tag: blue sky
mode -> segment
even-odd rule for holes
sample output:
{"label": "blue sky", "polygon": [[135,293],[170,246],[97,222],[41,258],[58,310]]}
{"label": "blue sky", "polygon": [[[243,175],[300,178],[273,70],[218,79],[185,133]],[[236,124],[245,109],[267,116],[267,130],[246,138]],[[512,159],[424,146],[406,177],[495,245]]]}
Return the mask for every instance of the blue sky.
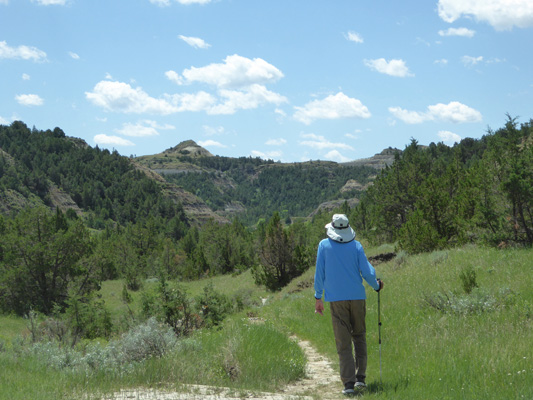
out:
{"label": "blue sky", "polygon": [[127,156],[159,153],[191,138],[214,154],[233,157],[255,156],[288,162],[312,160],[347,161],[371,156],[390,146],[402,149],[414,138],[422,145],[441,141],[449,145],[466,137],[480,138],[489,128],[498,129],[506,122],[506,113],[525,123],[533,117],[533,0],[379,0],[367,1],[343,0],[0,0],[0,125],[19,120],[36,129],[62,128],[67,135],[83,138],[91,146],[114,149]]}

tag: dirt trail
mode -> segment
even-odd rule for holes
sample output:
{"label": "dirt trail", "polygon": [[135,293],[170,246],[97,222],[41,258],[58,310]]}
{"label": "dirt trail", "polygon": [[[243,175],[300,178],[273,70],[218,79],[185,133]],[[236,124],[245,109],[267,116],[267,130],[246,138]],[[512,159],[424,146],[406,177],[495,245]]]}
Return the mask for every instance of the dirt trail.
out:
{"label": "dirt trail", "polygon": [[340,380],[337,372],[333,370],[328,360],[317,352],[308,341],[299,340],[295,337],[291,338],[297,341],[308,359],[306,377],[285,387],[276,393],[252,392],[220,387],[215,387],[199,385],[185,385],[182,392],[172,392],[148,389],[123,390],[108,397],[104,397],[102,400],[203,400],[239,400],[243,399],[268,400],[313,400],[320,399],[329,400],[342,398]]}

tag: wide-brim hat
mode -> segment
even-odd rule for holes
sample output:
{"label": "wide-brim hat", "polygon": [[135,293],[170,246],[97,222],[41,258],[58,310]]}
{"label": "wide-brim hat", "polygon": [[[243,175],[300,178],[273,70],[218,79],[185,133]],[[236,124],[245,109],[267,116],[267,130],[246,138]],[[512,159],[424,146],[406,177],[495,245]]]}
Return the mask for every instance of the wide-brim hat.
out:
{"label": "wide-brim hat", "polygon": [[342,214],[334,214],[332,218],[332,222],[324,226],[327,230],[327,236],[333,240],[344,243],[354,240],[356,234],[354,230],[350,227],[348,219],[346,215]]}

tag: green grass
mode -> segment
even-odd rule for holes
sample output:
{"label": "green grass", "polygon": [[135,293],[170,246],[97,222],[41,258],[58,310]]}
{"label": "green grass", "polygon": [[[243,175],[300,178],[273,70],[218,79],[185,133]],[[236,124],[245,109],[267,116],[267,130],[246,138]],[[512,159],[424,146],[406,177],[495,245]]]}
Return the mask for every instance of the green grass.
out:
{"label": "green grass", "polygon": [[[377,294],[367,287],[367,337],[369,360],[367,375],[368,390],[364,397],[370,399],[533,399],[533,297],[532,250],[496,250],[468,246],[463,248],[436,253],[405,257],[402,264],[393,261],[375,266],[385,285],[381,298],[382,330],[382,384],[380,384],[377,308]],[[0,399],[35,399],[42,400],[72,398],[73,393],[101,393],[128,387],[155,387],[172,388],[185,383],[212,384],[232,387],[238,390],[274,390],[303,374],[303,355],[295,343],[288,339],[290,333],[310,341],[317,350],[328,357],[337,371],[338,365],[328,306],[324,316],[315,315],[312,284],[314,269],[310,269],[281,292],[273,294],[255,287],[249,271],[236,277],[226,276],[184,284],[192,297],[200,294],[207,283],[212,282],[216,290],[230,296],[244,289],[252,299],[269,298],[264,307],[256,306],[226,320],[220,329],[200,332],[180,341],[176,350],[162,359],[154,358],[135,367],[130,373],[122,375],[104,374],[85,375],[47,368],[36,358],[19,357],[11,350],[0,352]],[[454,293],[459,298],[469,300],[464,291],[460,274],[467,269],[474,270],[478,289],[498,300],[482,312],[474,313],[441,312],[427,305],[423,299],[438,293]],[[102,288],[102,296],[115,315],[120,314],[122,281],[105,282]],[[13,342],[16,335],[26,329],[25,321],[12,317],[0,317],[0,337]],[[246,316],[251,312],[267,322],[259,325],[251,324]],[[132,308],[138,306],[139,293],[134,293]],[[371,248],[367,254],[377,254]]]}
{"label": "green grass", "polygon": [[[533,352],[531,344],[533,340],[533,302],[532,250],[515,250],[503,251],[466,247],[449,251],[447,257],[438,257],[428,254],[410,257],[399,268],[393,261],[375,267],[386,284],[381,296],[382,330],[382,357],[383,385],[379,385],[379,355],[377,309],[377,294],[367,287],[367,337],[369,360],[367,375],[370,388],[366,398],[393,399],[508,399],[533,398]],[[308,339],[338,366],[328,307],[324,318],[314,314],[312,290],[307,289],[303,292],[280,296],[280,301],[264,308],[261,315],[284,326],[287,331]],[[443,313],[424,305],[423,298],[425,294],[448,291],[462,292],[460,273],[467,266],[474,267],[480,288],[498,297],[501,290],[508,289],[512,292],[503,299],[499,306],[481,313],[472,315]],[[309,270],[307,280],[313,275]]]}

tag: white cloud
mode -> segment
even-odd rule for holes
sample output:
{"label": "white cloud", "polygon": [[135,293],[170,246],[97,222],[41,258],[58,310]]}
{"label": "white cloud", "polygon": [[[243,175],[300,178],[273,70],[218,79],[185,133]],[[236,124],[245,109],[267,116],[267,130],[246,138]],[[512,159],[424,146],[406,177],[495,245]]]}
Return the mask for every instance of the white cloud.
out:
{"label": "white cloud", "polygon": [[255,157],[259,157],[266,160],[271,159],[277,159],[279,160],[282,156],[283,155],[282,151],[276,151],[264,152],[256,150],[251,150],[251,155]]}
{"label": "white cloud", "polygon": [[471,30],[467,28],[462,27],[460,28],[450,28],[446,30],[441,30],[438,32],[440,36],[456,36],[467,37],[471,38],[475,35],[475,31]]}
{"label": "white cloud", "polygon": [[359,34],[355,32],[351,31],[346,34],[345,33],[345,38],[350,41],[352,41],[356,43],[363,43],[364,41],[360,34]]}
{"label": "white cloud", "polygon": [[447,104],[440,103],[428,106],[426,112],[409,111],[398,107],[390,107],[389,111],[397,118],[408,124],[416,124],[428,121],[442,121],[456,123],[481,122],[482,116],[480,112],[457,101],[454,101]]}
{"label": "white cloud", "polygon": [[40,106],[44,104],[44,100],[39,96],[35,94],[22,94],[24,95],[19,95],[15,96],[16,101],[20,104],[26,106]]}
{"label": "white cloud", "polygon": [[442,139],[443,142],[452,144],[454,143],[458,143],[461,141],[461,137],[458,135],[452,132],[448,131],[439,131],[438,133],[438,137]]}
{"label": "white cloud", "polygon": [[322,100],[315,100],[308,103],[302,107],[295,107],[296,111],[293,116],[297,120],[307,125],[308,125],[315,120],[322,119],[359,118],[369,118],[371,114],[366,106],[364,106],[360,100],[346,96],[344,93],[340,92],[335,95],[331,95]]}
{"label": "white cloud", "polygon": [[198,144],[203,147],[214,147],[227,148],[227,146],[222,144],[219,142],[212,140],[209,140],[205,141],[199,141]]}
{"label": "white cloud", "polygon": [[144,120],[138,122],[134,124],[130,123],[125,123],[121,129],[115,130],[116,132],[125,136],[138,137],[159,136],[159,130],[171,130],[176,128],[171,125],[167,124],[163,125],[159,125],[156,121],[148,120]]}
{"label": "white cloud", "polygon": [[94,104],[108,111],[128,113],[147,113],[167,115],[178,111],[178,107],[163,99],[157,99],[150,96],[139,87],[134,89],[128,84],[116,81],[101,81],[94,86],[93,92],[85,92],[86,98]]}
{"label": "white cloud", "polygon": [[408,124],[416,124],[421,123],[427,120],[431,119],[427,114],[414,111],[405,110],[400,107],[389,107],[389,112],[393,114],[397,118]]}
{"label": "white cloud", "polygon": [[399,77],[410,77],[415,76],[409,70],[404,61],[400,59],[394,59],[387,61],[383,58],[378,59],[370,60],[364,60],[365,65],[370,68],[378,72],[392,76]]}
{"label": "white cloud", "polygon": [[347,162],[351,161],[351,159],[342,155],[338,150],[331,150],[331,151],[325,154],[324,157],[327,160],[335,161],[336,162]]}
{"label": "white cloud", "polygon": [[195,37],[189,37],[181,35],[177,36],[186,43],[192,47],[202,49],[206,49],[210,47],[211,45],[205,42],[203,39]]}
{"label": "white cloud", "polygon": [[267,140],[266,145],[276,146],[280,146],[286,144],[287,142],[287,140],[283,138],[280,138],[276,139],[271,139]]}
{"label": "white cloud", "polygon": [[447,22],[451,23],[462,17],[473,17],[479,21],[487,22],[497,30],[508,30],[514,27],[525,28],[533,26],[533,2],[530,0],[439,0],[438,5],[438,11],[440,18]]}
{"label": "white cloud", "polygon": [[435,105],[428,106],[429,112],[433,119],[442,120],[448,122],[456,123],[479,122],[482,120],[482,116],[480,112],[459,102],[454,101],[447,104],[439,103]]}
{"label": "white cloud", "polygon": [[214,106],[216,102],[216,98],[210,94],[203,91],[195,93],[191,93],[168,95],[167,96],[172,103],[175,107],[174,112],[183,112],[188,111],[193,112],[204,111],[208,111]]}
{"label": "white cloud", "polygon": [[328,141],[324,136],[317,135],[312,133],[310,134],[301,134],[301,138],[308,139],[310,140],[304,140],[299,142],[301,145],[306,146],[320,150],[331,149],[341,149],[352,150],[354,148],[344,143],[338,143]]}
{"label": "white cloud", "polygon": [[93,141],[98,145],[106,145],[129,146],[133,146],[136,145],[132,142],[126,139],[116,136],[110,136],[103,134],[99,134],[94,136]]}
{"label": "white cloud", "polygon": [[448,64],[448,60],[446,59],[438,59],[440,60],[436,60],[435,59],[434,64],[446,65]]}
{"label": "white cloud", "polygon": [[3,125],[9,125],[9,121],[6,119],[0,116],[0,124]]}
{"label": "white cloud", "polygon": [[71,58],[75,60],[79,60],[80,58],[80,57],[77,53],[71,52],[68,53]]}
{"label": "white cloud", "polygon": [[237,110],[244,109],[254,109],[264,104],[274,104],[278,105],[287,102],[287,98],[271,91],[267,90],[265,86],[257,84],[254,84],[242,91],[234,90],[220,90],[218,94],[223,99],[223,103],[214,106],[207,110],[208,114],[234,114]]}
{"label": "white cloud", "polygon": [[463,56],[461,59],[462,63],[466,66],[473,66],[483,61],[483,56],[474,57],[470,56]]}
{"label": "white cloud", "polygon": [[[183,5],[199,4],[201,5],[210,3],[213,0],[175,0],[179,3]],[[162,7],[170,6],[172,1],[168,0],[149,0],[150,2],[151,3],[159,6]]]}
{"label": "white cloud", "polygon": [[256,84],[263,84],[275,82],[284,76],[282,72],[274,66],[260,58],[249,59],[235,54],[225,58],[223,63],[215,63],[202,67],[192,67],[183,71],[181,79],[176,79],[177,73],[169,70],[166,74],[169,79],[173,78],[174,82],[189,83],[198,82],[213,85],[219,88],[241,88]]}
{"label": "white cloud", "polygon": [[23,45],[16,47],[17,48],[8,46],[6,41],[0,41],[0,59],[4,58],[7,59],[16,59],[31,60],[37,62],[41,62],[46,61],[47,56],[45,52],[36,48]]}
{"label": "white cloud", "polygon": [[170,0],[149,0],[150,2],[151,3],[157,5],[161,7],[168,6],[170,6],[171,3]]}
{"label": "white cloud", "polygon": [[22,79],[25,80],[30,80],[31,78],[29,74],[23,73],[22,75]]}
{"label": "white cloud", "polygon": [[177,72],[170,70],[166,72],[165,71],[165,76],[171,81],[179,85],[181,85],[184,83],[183,80]]}
{"label": "white cloud", "polygon": [[195,4],[199,4],[201,5],[210,3],[213,0],[176,0],[181,4],[186,5]]}
{"label": "white cloud", "polygon": [[202,126],[202,127],[204,131],[207,136],[212,136],[221,135],[225,133],[225,128],[221,126],[216,127],[212,127],[207,125]]}
{"label": "white cloud", "polygon": [[37,3],[41,5],[47,6],[48,5],[65,5],[67,1],[65,0],[32,0],[32,2]]}

